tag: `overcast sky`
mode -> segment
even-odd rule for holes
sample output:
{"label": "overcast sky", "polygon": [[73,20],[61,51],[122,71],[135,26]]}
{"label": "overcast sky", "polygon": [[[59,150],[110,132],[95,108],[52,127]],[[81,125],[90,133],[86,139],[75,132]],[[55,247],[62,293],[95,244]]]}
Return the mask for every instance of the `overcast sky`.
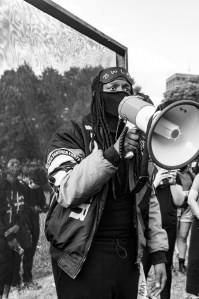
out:
{"label": "overcast sky", "polygon": [[125,0],[121,1],[117,0],[53,0],[58,4],[97,29],[114,39],[128,48],[129,68],[129,72],[135,80],[137,85],[141,86],[143,92],[149,95],[155,104],[161,103],[166,87],[166,79],[175,73],[184,73],[199,74],[199,0]]}

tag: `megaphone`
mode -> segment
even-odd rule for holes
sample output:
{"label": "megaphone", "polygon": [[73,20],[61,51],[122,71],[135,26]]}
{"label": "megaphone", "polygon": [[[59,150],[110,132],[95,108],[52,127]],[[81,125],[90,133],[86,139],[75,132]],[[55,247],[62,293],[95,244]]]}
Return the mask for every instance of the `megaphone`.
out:
{"label": "megaphone", "polygon": [[138,96],[126,96],[120,103],[118,109],[119,117],[134,125],[146,134],[149,121],[151,119],[151,124],[148,130],[148,136],[146,141],[149,154],[153,162],[162,168],[170,170],[171,169],[178,169],[183,167],[195,159],[199,154],[199,140],[198,136],[199,128],[199,103],[189,100],[185,100],[174,102],[162,110],[156,112],[156,108],[151,104],[144,101]]}

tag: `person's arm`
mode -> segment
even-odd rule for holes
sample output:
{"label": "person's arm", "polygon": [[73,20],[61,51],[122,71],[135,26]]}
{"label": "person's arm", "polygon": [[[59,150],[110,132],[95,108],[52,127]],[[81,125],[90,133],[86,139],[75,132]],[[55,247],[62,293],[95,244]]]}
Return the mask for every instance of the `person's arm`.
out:
{"label": "person's arm", "polygon": [[169,185],[170,183],[170,188],[173,199],[174,204],[177,206],[179,206],[183,204],[185,197],[185,193],[184,195],[183,189],[181,184],[180,179],[177,175],[177,171],[173,170],[175,171],[168,172],[167,170],[163,169],[159,169],[157,173],[153,182],[154,187],[155,189],[159,186],[160,186],[162,182],[164,179],[168,179]]}
{"label": "person's arm", "polygon": [[[148,233],[149,237],[147,240],[147,247],[149,251],[149,252],[152,256],[152,263],[155,264],[159,262],[164,262],[166,261],[164,252],[168,250],[168,240],[166,231],[162,228],[162,220],[159,203],[157,197],[153,193],[150,198],[149,207],[149,214]],[[156,259],[156,253],[158,252],[163,253],[161,258]]]}
{"label": "person's arm", "polygon": [[[114,148],[109,149],[106,157],[106,153],[96,148],[85,158],[85,147],[83,138],[80,130],[77,130],[75,125],[71,124],[71,127],[61,128],[54,134],[49,144],[47,163],[46,165],[48,170],[48,178],[51,186],[57,195],[56,198],[60,205],[66,207],[76,207],[92,198],[97,192],[99,192],[102,188],[115,173],[117,171],[117,167],[114,163],[115,153],[117,154],[117,159],[121,159]],[[108,160],[113,159],[113,163]]]}
{"label": "person's arm", "polygon": [[156,299],[160,293],[161,293],[165,286],[167,278],[166,271],[165,263],[161,263],[154,265],[155,280],[153,284],[152,285],[150,292],[150,298],[153,298],[154,295]]}
{"label": "person's arm", "polygon": [[188,199],[188,203],[192,210],[195,216],[199,219],[199,207],[197,202],[198,196],[198,191],[197,191],[193,189],[191,189],[189,193]]}
{"label": "person's arm", "polygon": [[110,179],[114,175],[117,170],[117,168],[105,158],[101,150],[96,150],[98,151],[93,152],[88,156],[82,160],[79,164],[77,164],[70,170],[65,172],[65,175],[60,182],[58,203],[65,207],[76,207],[85,202],[99,192],[102,188]]}
{"label": "person's arm", "polygon": [[183,189],[180,178],[179,177],[177,173],[177,171],[171,171],[170,174],[169,182],[170,184],[170,188],[174,204],[177,206],[181,206],[183,203],[185,199],[185,195],[186,196],[183,190]]}
{"label": "person's arm", "polygon": [[[99,192],[102,188],[111,178],[115,174],[120,158],[119,154],[117,150],[117,146],[112,146],[104,152],[98,149],[94,149],[92,153],[85,157],[84,148],[84,143],[80,144],[82,136],[78,135],[79,133],[73,129],[73,130],[61,131],[53,136],[51,142],[50,151],[47,162],[49,179],[54,188],[58,190],[58,195],[57,200],[63,207],[76,207],[85,202]],[[137,145],[137,139],[140,137],[135,133],[129,130],[125,139],[125,151],[127,151],[135,149]],[[119,141],[115,143],[118,145]]]}
{"label": "person's arm", "polygon": [[166,260],[165,251],[169,250],[168,249],[168,239],[166,231],[162,228],[162,222],[160,210],[159,203],[155,195],[152,195],[150,199],[149,216],[149,238],[147,241],[147,246],[152,258],[152,263],[154,267],[155,276],[155,280],[154,285],[151,291],[153,295],[157,296],[160,294],[164,287],[167,279],[165,266]]}
{"label": "person's arm", "polygon": [[199,194],[199,174],[197,174],[194,180],[191,188],[189,192],[188,199],[188,203],[192,210],[195,216],[199,219],[199,207],[197,202]]}
{"label": "person's arm", "polygon": [[184,194],[183,189],[181,185],[175,184],[177,185],[170,185],[170,188],[173,199],[174,204],[177,206],[181,206],[183,204],[185,197],[185,192]]}
{"label": "person's arm", "polygon": [[157,172],[153,181],[153,185],[155,189],[163,183],[163,180],[168,179],[168,171],[164,169],[160,168]]}
{"label": "person's arm", "polygon": [[[138,144],[139,134],[138,136],[137,129],[132,128],[134,129],[128,129],[128,130],[125,136],[124,145],[124,151],[126,155],[128,152],[132,152],[137,149]],[[120,136],[116,142],[115,141],[114,147],[117,152],[120,153]]]}
{"label": "person's arm", "polygon": [[37,190],[37,205],[38,209],[37,207],[38,212],[42,212],[44,210],[46,203],[46,199],[43,188],[41,187],[39,187],[35,190]]}

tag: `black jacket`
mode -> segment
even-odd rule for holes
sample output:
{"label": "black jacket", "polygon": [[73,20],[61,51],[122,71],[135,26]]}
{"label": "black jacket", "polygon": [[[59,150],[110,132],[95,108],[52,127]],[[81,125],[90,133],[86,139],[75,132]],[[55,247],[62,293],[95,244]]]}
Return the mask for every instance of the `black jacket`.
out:
{"label": "black jacket", "polygon": [[[49,153],[47,161],[49,180],[57,196],[53,201],[47,216],[45,230],[47,238],[51,244],[51,253],[53,258],[57,260],[59,266],[71,277],[75,278],[79,272],[87,256],[91,244],[104,209],[108,187],[108,182],[112,176],[116,173],[117,169],[111,162],[106,159],[104,153],[99,149],[96,140],[94,149],[91,153],[91,137],[93,133],[90,121],[90,117],[85,117],[81,123],[76,123],[72,122],[70,127],[61,127],[53,136],[49,145]],[[161,219],[158,202],[148,180],[145,186],[136,196],[136,208],[134,218],[134,223],[137,233],[137,262],[139,263],[142,256],[143,246],[148,246],[150,253],[168,250],[167,236],[161,225]],[[148,217],[148,223],[144,225],[142,214]],[[129,179],[131,182],[131,189],[133,180],[133,172],[130,171]],[[147,228],[148,232],[148,240],[145,239],[144,234]],[[158,262],[165,262],[165,258],[163,254]],[[128,169],[132,170],[131,162]],[[143,204],[142,198],[144,198],[145,204]]]}

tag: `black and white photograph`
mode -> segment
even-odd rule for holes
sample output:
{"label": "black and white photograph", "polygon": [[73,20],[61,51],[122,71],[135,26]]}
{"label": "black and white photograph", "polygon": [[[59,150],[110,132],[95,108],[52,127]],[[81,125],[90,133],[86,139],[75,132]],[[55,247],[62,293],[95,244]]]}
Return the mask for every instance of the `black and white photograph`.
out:
{"label": "black and white photograph", "polygon": [[0,212],[0,299],[199,299],[199,78],[198,39],[199,17],[199,2],[195,0],[129,0],[119,1],[71,0],[0,0]]}

